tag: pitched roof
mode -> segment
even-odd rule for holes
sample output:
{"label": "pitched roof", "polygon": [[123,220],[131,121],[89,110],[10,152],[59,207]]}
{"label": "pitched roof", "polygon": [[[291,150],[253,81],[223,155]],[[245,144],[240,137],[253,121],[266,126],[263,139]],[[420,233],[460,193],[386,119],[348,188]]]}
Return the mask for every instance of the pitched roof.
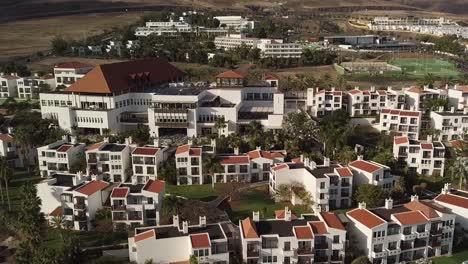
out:
{"label": "pitched roof", "polygon": [[353,89],[355,90],[348,91],[348,93],[354,95],[362,93],[363,92],[357,89]]}
{"label": "pitched roof", "polygon": [[157,153],[159,149],[158,148],[150,147],[138,147],[131,153],[134,155],[148,155],[153,156]]}
{"label": "pitched roof", "polygon": [[204,233],[202,234],[198,234],[190,235],[191,243],[193,248],[206,248],[211,247],[210,239],[209,238],[208,234]]}
{"label": "pitched roof", "polygon": [[291,161],[294,163],[302,163],[301,158],[299,157],[297,158],[293,158]]}
{"label": "pitched roof", "polygon": [[420,116],[420,112],[418,111],[401,110],[391,109],[384,109],[380,112],[383,113],[385,113],[393,115],[408,116],[416,116],[414,117]]}
{"label": "pitched roof", "polygon": [[192,156],[200,156],[201,154],[201,148],[190,148],[189,155]]}
{"label": "pitched roof", "polygon": [[357,160],[350,163],[349,162],[349,166],[371,173],[372,173],[382,168],[382,167],[368,161],[361,160]]}
{"label": "pitched roof", "polygon": [[267,73],[269,74],[265,75],[263,79],[266,80],[279,80],[279,77],[276,75],[272,73]]}
{"label": "pitched roof", "polygon": [[337,168],[336,170],[337,174],[341,177],[352,177],[353,175],[350,169],[346,167],[342,167],[344,168]]}
{"label": "pitched roof", "polygon": [[249,155],[250,159],[255,159],[263,157],[264,158],[272,160],[272,159],[277,158],[284,158],[284,156],[283,154],[279,152],[263,151],[258,150],[254,150],[249,152],[248,153],[248,157]]}
{"label": "pitched roof", "polygon": [[432,208],[427,205],[422,203],[418,201],[414,201],[404,204],[404,207],[413,211],[420,211],[428,218],[438,218],[439,216],[437,212]]}
{"label": "pitched roof", "polygon": [[99,143],[95,143],[91,145],[86,149],[88,150],[92,150],[97,149],[105,143],[103,142],[97,142]]}
{"label": "pitched roof", "polygon": [[309,222],[309,224],[311,227],[315,235],[316,234],[328,234],[328,231],[326,226],[325,223],[321,222]]}
{"label": "pitched roof", "polygon": [[63,210],[61,206],[58,206],[58,207],[54,209],[50,214],[49,212],[49,216],[55,217],[62,216],[63,214]]}
{"label": "pitched roof", "polygon": [[[284,219],[285,217],[285,211],[284,209],[282,210],[275,210],[275,215],[277,219]],[[296,215],[291,213],[291,219],[297,219],[297,216]]]}
{"label": "pitched roof", "polygon": [[179,146],[176,150],[176,153],[174,154],[181,154],[189,151],[190,149],[190,145],[181,145],[183,146]]}
{"label": "pitched roof", "polygon": [[347,212],[347,215],[369,228],[373,228],[377,226],[381,225],[385,223],[385,221],[378,217],[376,215],[369,211],[365,209],[358,209],[360,208]]}
{"label": "pitched roof", "polygon": [[432,150],[433,148],[433,147],[432,143],[421,143],[421,149]]}
{"label": "pitched roof", "polygon": [[286,164],[284,163],[282,164],[281,164],[272,168],[274,172],[275,171],[276,171],[284,169],[290,167]]}
{"label": "pitched roof", "polygon": [[83,194],[88,195],[88,196],[93,194],[105,188],[110,184],[108,182],[102,181],[98,180],[100,181],[91,181],[80,187],[75,190],[76,191]]}
{"label": "pitched roof", "polygon": [[11,135],[5,134],[0,134],[0,140],[6,142],[11,142],[13,141],[13,137]]}
{"label": "pitched roof", "polygon": [[19,76],[5,75],[4,76],[0,76],[3,78],[9,80],[13,80],[20,79],[20,78]]}
{"label": "pitched roof", "polygon": [[73,146],[66,144],[65,144],[61,146],[55,151],[60,152],[66,152]]}
{"label": "pitched roof", "polygon": [[149,59],[129,61],[107,64],[98,65],[90,71],[82,78],[77,81],[69,87],[64,90],[67,92],[87,93],[98,94],[120,94],[132,91],[141,91],[143,88],[141,82],[147,82],[150,84],[155,85],[169,82],[183,76],[183,72],[164,60],[157,58]]}
{"label": "pitched roof", "polygon": [[256,228],[255,224],[254,223],[250,217],[247,218],[241,221],[242,230],[245,238],[259,238]]}
{"label": "pitched roof", "polygon": [[406,225],[412,225],[422,223],[429,221],[430,220],[423,215],[420,211],[408,211],[410,212],[405,212],[394,214],[393,215],[401,224]]}
{"label": "pitched roof", "polygon": [[228,70],[230,71],[226,71],[217,75],[216,78],[231,78],[244,79],[247,75],[245,73],[238,71],[232,70]]}
{"label": "pitched roof", "polygon": [[313,232],[312,234],[311,227],[309,226],[296,226],[294,227],[296,238],[299,239],[313,239],[314,237]]}
{"label": "pitched roof", "polygon": [[140,241],[145,240],[149,238],[155,238],[156,236],[155,230],[153,229],[146,231],[141,233],[134,236],[134,242],[136,243]]}
{"label": "pitched roof", "polygon": [[421,94],[425,92],[422,88],[416,87],[412,87],[410,88],[406,91],[411,92]]}
{"label": "pitched roof", "polygon": [[114,188],[111,195],[112,198],[122,198],[126,197],[129,192],[129,188],[123,187],[116,187],[118,188]]}
{"label": "pitched roof", "polygon": [[437,201],[449,204],[468,209],[468,198],[452,194],[442,194],[438,196],[434,199]]}
{"label": "pitched roof", "polygon": [[93,65],[79,62],[73,61],[71,62],[60,63],[56,65],[55,64],[55,68],[66,68],[73,69],[88,68],[93,67]]}
{"label": "pitched roof", "polygon": [[247,156],[220,156],[219,159],[219,161],[221,165],[236,164],[244,164],[249,163],[249,157]]}
{"label": "pitched roof", "polygon": [[400,136],[402,137],[394,137],[394,144],[398,145],[401,144],[405,144],[409,143],[409,141],[408,137],[404,136]]}
{"label": "pitched roof", "polygon": [[157,180],[149,180],[146,184],[143,189],[144,190],[155,193],[160,193],[164,190],[165,186],[165,181]]}
{"label": "pitched roof", "polygon": [[343,230],[345,230],[345,228],[341,222],[338,218],[336,214],[332,213],[324,212],[322,212],[320,213],[327,225],[332,228]]}

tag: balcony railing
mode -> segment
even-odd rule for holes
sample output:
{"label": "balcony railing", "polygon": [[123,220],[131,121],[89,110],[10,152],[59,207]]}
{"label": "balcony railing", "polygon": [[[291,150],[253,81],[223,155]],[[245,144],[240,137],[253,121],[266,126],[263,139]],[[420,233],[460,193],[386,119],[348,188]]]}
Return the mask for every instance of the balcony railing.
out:
{"label": "balcony railing", "polygon": [[75,215],[74,218],[75,221],[87,221],[87,216],[85,215]]}
{"label": "balcony railing", "polygon": [[86,204],[82,203],[76,203],[75,205],[74,203],[74,208],[77,209],[82,210],[86,209]]}
{"label": "balcony railing", "polygon": [[248,249],[247,252],[247,257],[259,257],[260,251],[257,247],[256,249]]}
{"label": "balcony railing", "polygon": [[112,210],[115,211],[125,211],[126,209],[126,205],[112,205]]}
{"label": "balcony railing", "polygon": [[331,255],[330,260],[333,262],[337,261],[336,262],[340,261],[340,263],[343,259],[344,258],[340,255],[335,255],[337,256]]}
{"label": "balcony railing", "polygon": [[128,218],[128,220],[142,220],[142,216],[140,215],[129,215]]}
{"label": "balcony railing", "polygon": [[116,221],[126,221],[127,219],[125,215],[113,215],[113,220]]}
{"label": "balcony railing", "polygon": [[97,158],[88,158],[88,161],[86,162],[91,163],[97,163]]}
{"label": "balcony railing", "polygon": [[319,244],[315,244],[315,248],[318,249],[328,249],[328,244],[326,243],[321,243]]}
{"label": "balcony railing", "polygon": [[314,259],[314,263],[324,262],[328,262],[328,256],[315,256]]}
{"label": "balcony railing", "polygon": [[309,255],[313,254],[313,249],[310,247],[301,247],[300,249],[299,247],[296,251],[298,255]]}

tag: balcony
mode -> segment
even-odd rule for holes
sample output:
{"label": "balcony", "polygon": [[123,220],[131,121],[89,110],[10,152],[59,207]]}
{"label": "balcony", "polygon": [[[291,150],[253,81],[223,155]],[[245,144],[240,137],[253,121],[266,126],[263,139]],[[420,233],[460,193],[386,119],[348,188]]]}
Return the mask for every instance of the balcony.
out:
{"label": "balcony", "polygon": [[312,255],[313,253],[313,249],[310,247],[301,247],[296,250],[297,255]]}
{"label": "balcony", "polygon": [[126,221],[127,219],[125,215],[123,214],[114,214],[113,217],[113,221]]}
{"label": "balcony", "polygon": [[315,248],[318,249],[328,249],[329,247],[327,243],[321,243],[319,244],[315,244]]}
{"label": "balcony", "polygon": [[187,121],[183,122],[155,122],[155,126],[159,126],[161,128],[188,128],[189,125]]}
{"label": "balcony", "polygon": [[86,208],[86,204],[84,203],[78,203],[74,204],[74,209],[81,210],[85,210]]}
{"label": "balcony", "polygon": [[441,239],[440,238],[438,239],[432,239],[429,241],[429,245],[431,248],[440,247],[441,247],[442,243]]}
{"label": "balcony", "polygon": [[415,246],[413,248],[417,249],[416,248],[426,247],[427,245],[426,241],[424,240],[415,240],[414,245]]}
{"label": "balcony", "polygon": [[254,248],[252,249],[248,249],[247,252],[247,257],[259,257],[260,251],[258,248]]}
{"label": "balcony", "polygon": [[411,243],[402,243],[400,246],[401,250],[408,250],[413,249],[413,247]]}
{"label": "balcony", "polygon": [[401,253],[401,249],[400,248],[397,248],[393,249],[387,249],[387,255],[390,256],[399,255]]}
{"label": "balcony", "polygon": [[112,205],[112,211],[125,211],[126,209],[126,205]]}
{"label": "balcony", "polygon": [[88,217],[87,219],[87,216],[84,214],[80,215],[75,215],[74,218],[75,221],[81,221],[79,222],[86,221],[87,221]]}
{"label": "balcony", "polygon": [[333,262],[342,262],[343,260],[343,256],[341,255],[331,255],[330,259],[332,263]]}
{"label": "balcony", "polygon": [[321,263],[326,262],[327,264],[329,260],[328,256],[315,256],[314,259],[314,263]]}
{"label": "balcony", "polygon": [[343,250],[344,248],[344,244],[343,242],[339,242],[337,243],[332,243],[332,250]]}
{"label": "balcony", "polygon": [[412,240],[416,238],[417,238],[417,234],[415,233],[412,233],[408,234],[401,234],[401,240]]}
{"label": "balcony", "polygon": [[430,233],[431,236],[438,236],[442,235],[443,229],[441,228],[431,228]]}
{"label": "balcony", "polygon": [[88,158],[87,162],[88,164],[92,163],[96,164],[94,163],[97,163],[97,158],[96,157],[90,158],[92,157]]}
{"label": "balcony", "polygon": [[121,117],[120,120],[121,123],[141,124],[144,124],[148,123],[148,118],[146,117]]}
{"label": "balcony", "polygon": [[142,216],[140,215],[128,215],[128,220],[135,221],[140,221],[142,220]]}
{"label": "balcony", "polygon": [[423,231],[419,232],[418,230],[417,234],[417,238],[424,238],[428,237],[430,232],[428,231]]}
{"label": "balcony", "polygon": [[371,254],[372,258],[382,258],[387,256],[387,252],[385,251],[372,251]]}

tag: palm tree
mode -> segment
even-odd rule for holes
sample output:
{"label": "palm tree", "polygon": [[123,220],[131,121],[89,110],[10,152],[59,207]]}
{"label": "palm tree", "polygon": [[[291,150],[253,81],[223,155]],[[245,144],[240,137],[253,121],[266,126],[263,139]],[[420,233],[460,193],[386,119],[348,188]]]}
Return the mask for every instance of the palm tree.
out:
{"label": "palm tree", "polygon": [[291,198],[292,191],[290,186],[285,184],[282,184],[278,186],[275,193],[275,197],[280,201],[289,201]]}
{"label": "palm tree", "polygon": [[15,131],[14,138],[15,143],[16,143],[21,146],[21,152],[23,159],[23,163],[24,165],[27,169],[29,174],[31,173],[29,163],[29,154],[30,148],[34,145],[35,133],[35,128],[31,126],[20,126],[22,127],[18,127]]}
{"label": "palm tree", "polygon": [[172,212],[174,215],[178,215],[181,207],[183,206],[183,204],[180,198],[174,195],[168,195],[164,200],[164,202],[163,207],[166,212],[166,214],[168,214]]}
{"label": "palm tree", "polygon": [[214,126],[218,133],[218,137],[221,137],[223,130],[227,127],[227,123],[224,116],[220,116],[222,117],[217,118]]}
{"label": "palm tree", "polygon": [[463,183],[463,181],[467,182],[468,178],[468,171],[466,157],[456,155],[453,161],[452,162],[452,166],[449,167],[449,171],[453,182],[457,177],[459,181],[459,189],[462,189]]}
{"label": "palm tree", "polygon": [[9,189],[8,185],[10,176],[13,172],[11,167],[10,166],[10,165],[5,157],[0,157],[0,192],[1,196],[2,204],[4,204],[3,187],[3,185],[2,180],[3,180],[6,192],[6,196],[8,205],[8,210],[11,210],[11,206],[9,194]]}
{"label": "palm tree", "polygon": [[66,221],[64,216],[62,215],[58,215],[60,216],[54,216],[52,219],[51,223],[52,227],[56,228],[60,236],[61,240],[63,240],[63,229],[66,225]]}
{"label": "palm tree", "polygon": [[222,173],[224,170],[223,166],[220,164],[218,158],[214,155],[208,155],[204,157],[202,166],[205,174],[211,176],[213,179],[213,185],[215,181],[214,176],[217,173]]}
{"label": "palm tree", "polygon": [[258,121],[255,120],[250,122],[249,123],[247,127],[247,131],[250,136],[253,137],[263,132],[263,128],[262,124]]}

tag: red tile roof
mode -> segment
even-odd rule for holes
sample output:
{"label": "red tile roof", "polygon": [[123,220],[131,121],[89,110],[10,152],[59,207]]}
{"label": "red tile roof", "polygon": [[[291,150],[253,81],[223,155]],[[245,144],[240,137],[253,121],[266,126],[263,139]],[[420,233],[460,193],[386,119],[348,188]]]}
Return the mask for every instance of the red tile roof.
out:
{"label": "red tile roof", "polygon": [[79,62],[73,61],[72,62],[68,62],[62,63],[55,65],[55,68],[61,68],[76,69],[85,68],[89,68],[93,67],[93,65]]}
{"label": "red tile roof", "polygon": [[468,198],[452,194],[441,194],[435,198],[435,200],[441,202],[464,208],[468,209]]}
{"label": "red tile roof", "polygon": [[422,149],[428,150],[432,150],[433,148],[433,147],[432,143],[422,143],[421,146]]}
{"label": "red tile roof", "polygon": [[116,187],[118,188],[114,188],[111,195],[112,198],[125,198],[129,192],[129,188],[125,187]]}
{"label": "red tile roof", "polygon": [[0,140],[6,142],[11,142],[13,141],[13,137],[11,135],[5,134],[0,134]]}
{"label": "red tile roof", "polygon": [[92,150],[97,149],[105,143],[103,142],[97,142],[99,143],[95,143],[87,148],[87,150]]}
{"label": "red tile roof", "polygon": [[353,175],[350,169],[346,167],[342,167],[344,168],[338,168],[336,169],[337,173],[340,177],[352,177]]}
{"label": "red tile roof", "polygon": [[372,173],[382,168],[383,167],[378,166],[375,164],[367,161],[361,160],[357,160],[350,163],[349,162],[349,166],[371,173]]}
{"label": "red tile roof", "polygon": [[221,165],[238,164],[244,164],[249,163],[249,157],[247,156],[220,156],[219,159],[219,161]]}
{"label": "red tile roof", "polygon": [[413,211],[420,211],[428,218],[438,218],[439,216],[437,212],[431,207],[418,201],[414,201],[404,204],[404,207]]}
{"label": "red tile roof", "polygon": [[69,145],[63,144],[65,145],[60,146],[57,150],[57,152],[66,152],[73,146]]}
{"label": "red tile roof", "polygon": [[190,150],[190,145],[181,145],[183,146],[179,146],[176,150],[176,154],[179,154],[184,153]]}
{"label": "red tile roof", "polygon": [[421,88],[417,87],[412,87],[407,90],[409,92],[421,94],[426,92]]}
{"label": "red tile roof", "polygon": [[20,79],[20,78],[19,76],[5,75],[4,76],[0,76],[3,78],[9,80],[13,80]]}
{"label": "red tile roof", "polygon": [[387,93],[387,91],[383,90],[379,90],[377,91],[379,95],[386,95]]}
{"label": "red tile roof", "polygon": [[420,116],[420,112],[416,111],[401,110],[389,109],[384,109],[380,112],[385,113],[387,113],[393,115],[408,116],[412,116],[416,117]]}
{"label": "red tile roof", "polygon": [[288,165],[283,163],[284,164],[281,164],[272,168],[274,170],[272,171],[277,171],[283,169],[288,168]]}
{"label": "red tile roof", "polygon": [[146,184],[143,189],[144,190],[155,193],[161,193],[165,188],[165,181],[157,180],[149,180]]}
{"label": "red tile roof", "polygon": [[242,230],[244,235],[244,238],[259,238],[256,228],[255,224],[250,217],[247,218],[241,221]]}
{"label": "red tile roof", "polygon": [[200,156],[201,154],[201,148],[190,148],[189,155],[192,156]]}
{"label": "red tile roof", "polygon": [[376,215],[369,211],[365,209],[355,209],[346,213],[346,214],[362,224],[371,229],[372,228],[376,227],[385,223],[385,221],[378,217]]}
{"label": "red tile roof", "polygon": [[400,136],[402,137],[394,137],[394,144],[398,145],[401,144],[405,144],[409,143],[409,141],[408,137],[404,136]]}
{"label": "red tile roof", "polygon": [[264,76],[266,77],[262,78],[265,80],[279,80],[279,77],[277,75],[270,73]]}
{"label": "red tile roof", "polygon": [[409,211],[411,212],[406,212],[394,214],[392,215],[403,225],[412,225],[417,224],[424,223],[429,221],[430,220],[423,215],[420,211]]}
{"label": "red tile roof", "polygon": [[75,190],[76,191],[83,194],[88,195],[88,196],[93,194],[109,186],[109,183],[108,183],[104,181],[91,181],[89,182]]}
{"label": "red tile roof", "polygon": [[134,236],[134,242],[136,243],[140,241],[145,240],[149,238],[154,238],[156,237],[155,230],[153,229],[146,231],[142,233],[138,234]]}
{"label": "red tile roof", "polygon": [[[277,219],[284,219],[285,217],[285,210],[275,210],[275,215]],[[297,219],[297,216],[296,215],[291,213],[291,219]]]}
{"label": "red tile roof", "polygon": [[247,75],[244,73],[239,71],[229,70],[230,71],[226,71],[217,75],[216,78],[229,78],[244,79]]}
{"label": "red tile roof", "polygon": [[61,206],[58,206],[58,207],[54,209],[50,214],[49,212],[49,216],[56,217],[62,216],[63,214],[63,210]]}
{"label": "red tile roof", "polygon": [[148,155],[153,156],[157,153],[159,149],[158,148],[150,147],[138,147],[131,153],[134,155]]}
{"label": "red tile roof", "polygon": [[313,239],[314,237],[310,226],[296,226],[294,227],[296,238],[299,239]]}
{"label": "red tile roof", "polygon": [[198,234],[190,235],[191,242],[192,246],[192,248],[207,248],[211,247],[210,239],[209,238],[208,234],[204,233],[205,234]]}
{"label": "red tile roof", "polygon": [[261,157],[272,160],[272,159],[277,158],[284,158],[284,156],[283,154],[279,152],[276,152],[264,151],[255,150],[253,151],[248,152],[248,157],[249,155],[250,159],[256,159]]}
{"label": "red tile roof", "polygon": [[465,142],[461,140],[454,140],[450,141],[450,143],[452,147],[458,149],[462,149],[467,145],[466,142]]}
{"label": "red tile roof", "polygon": [[347,93],[354,95],[362,93],[362,91],[355,89],[350,91]]}
{"label": "red tile roof", "polygon": [[157,58],[149,59],[129,61],[107,64],[99,65],[94,68],[83,77],[64,90],[67,92],[85,93],[100,94],[121,94],[133,91],[140,91],[143,89],[142,82],[146,82],[156,84],[166,83],[184,76],[183,72],[164,60]]}
{"label": "red tile roof", "polygon": [[327,225],[332,228],[343,230],[345,230],[345,228],[341,222],[336,215],[337,214],[325,212],[322,212],[320,213]]}
{"label": "red tile roof", "polygon": [[310,225],[312,229],[314,234],[328,234],[328,231],[326,226],[325,223],[321,222],[309,222]]}

